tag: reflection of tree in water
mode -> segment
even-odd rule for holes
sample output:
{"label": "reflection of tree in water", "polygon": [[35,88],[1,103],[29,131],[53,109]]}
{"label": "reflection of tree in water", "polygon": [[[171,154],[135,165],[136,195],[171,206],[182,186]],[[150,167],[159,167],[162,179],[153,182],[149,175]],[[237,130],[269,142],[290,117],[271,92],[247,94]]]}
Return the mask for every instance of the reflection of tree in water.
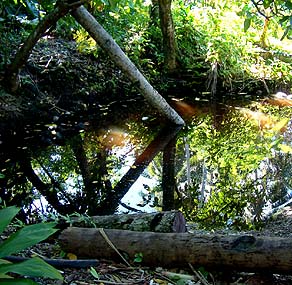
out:
{"label": "reflection of tree in water", "polygon": [[[289,142],[284,144],[282,132],[286,130],[287,123],[291,109],[278,109],[278,113],[275,114],[273,106],[257,104],[249,108],[234,107],[222,104],[224,108],[220,120],[220,125],[215,129],[214,122],[214,115],[205,111],[195,118],[179,133],[176,147],[175,165],[176,185],[173,189],[177,189],[174,205],[182,210],[189,219],[201,222],[206,226],[221,226],[232,225],[240,227],[250,223],[257,223],[261,221],[268,203],[286,201],[289,191],[290,167]],[[163,177],[162,173],[163,165],[155,158],[155,164],[151,166],[150,172]],[[198,112],[195,106],[180,103],[179,106],[193,111],[196,116]],[[156,191],[156,196],[161,198],[160,194],[163,189],[162,180]],[[189,147],[189,158],[186,152]],[[284,137],[288,137],[286,132]]]}
{"label": "reflection of tree in water", "polygon": [[[14,181],[14,185],[4,185],[6,180],[10,179],[8,172],[4,170],[6,179],[2,180],[3,188],[10,187],[9,192],[12,188],[21,186],[26,187],[27,191],[23,196],[30,194],[30,199],[26,206],[29,206],[35,197],[31,196],[36,191],[43,196],[54,210],[63,215],[75,212],[80,213],[86,213],[90,215],[105,214],[113,213],[117,208],[122,198],[158,152],[163,149],[165,145],[177,131],[177,126],[169,126],[161,130],[147,147],[141,153],[125,175],[119,181],[116,174],[123,165],[126,158],[124,152],[120,156],[113,154],[119,146],[123,148],[130,143],[130,135],[123,131],[116,128],[109,131],[81,131],[72,138],[66,140],[67,145],[63,139],[62,145],[53,145],[45,149],[40,149],[36,152],[32,149],[25,148],[19,150],[18,154],[15,158],[17,161],[23,181]],[[21,205],[25,205],[22,196],[17,195],[21,200],[10,199],[3,195],[2,199],[10,203]],[[134,134],[140,132],[139,127],[136,123],[132,123],[130,128]],[[14,178],[14,174],[10,172],[11,178]],[[152,135],[149,132],[146,136]]]}

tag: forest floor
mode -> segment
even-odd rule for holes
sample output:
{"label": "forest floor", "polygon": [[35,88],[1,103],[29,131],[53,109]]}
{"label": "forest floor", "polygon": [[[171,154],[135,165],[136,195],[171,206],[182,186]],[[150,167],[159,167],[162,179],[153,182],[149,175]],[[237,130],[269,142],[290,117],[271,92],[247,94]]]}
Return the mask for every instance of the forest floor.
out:
{"label": "forest floor", "polygon": [[[64,278],[64,280],[37,279],[36,281],[43,285],[62,285],[66,284],[75,285],[114,284],[118,285],[137,284],[166,285],[170,284],[185,285],[212,285],[232,285],[239,284],[254,285],[261,284],[270,285],[274,284],[281,285],[292,284],[292,275],[285,275],[266,273],[252,273],[231,271],[225,272],[206,272],[203,270],[194,270],[191,265],[183,270],[180,268],[167,268],[154,267],[152,268],[139,266],[132,267],[107,260],[99,260],[98,265],[86,268],[60,268]],[[247,233],[258,236],[271,236],[292,238],[292,206],[288,205],[282,209],[269,220],[261,231],[253,231]],[[60,258],[61,252],[59,246],[53,243],[41,243],[22,253],[25,256],[37,255],[47,258]],[[237,234],[236,232],[224,230],[217,233],[219,234]],[[199,230],[199,235],[203,232]],[[212,231],[216,235],[217,231]],[[237,232],[238,235],[243,233]],[[196,234],[196,230],[192,233]]]}

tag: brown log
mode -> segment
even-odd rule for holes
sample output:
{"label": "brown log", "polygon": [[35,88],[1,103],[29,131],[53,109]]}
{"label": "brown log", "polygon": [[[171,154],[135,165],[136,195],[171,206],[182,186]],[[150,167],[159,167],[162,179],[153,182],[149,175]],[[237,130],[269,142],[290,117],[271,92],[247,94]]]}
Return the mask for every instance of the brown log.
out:
{"label": "brown log", "polygon": [[71,227],[63,231],[59,237],[59,241],[64,251],[76,254],[80,258],[103,258],[122,261],[117,253],[109,244],[109,239],[119,251],[129,258],[129,263],[134,260],[135,254],[142,253],[143,255],[142,265],[169,267],[186,267],[189,263],[196,267],[201,266],[207,269],[224,270],[237,270],[249,272],[266,271],[277,273],[291,273],[292,267],[292,239],[287,238],[267,237],[260,237],[248,235],[233,236],[211,235],[197,235],[189,233],[168,233],[138,232],[122,230],[104,230],[107,237],[106,239],[102,233],[103,229],[91,228],[81,228]]}
{"label": "brown log", "polygon": [[73,219],[72,225],[76,227],[96,227],[108,229],[119,229],[135,231],[145,231],[169,233],[174,232],[179,233],[186,232],[186,223],[183,214],[179,211],[164,211],[166,212],[143,213],[127,214],[113,215],[99,216],[95,216],[91,217],[88,221]]}

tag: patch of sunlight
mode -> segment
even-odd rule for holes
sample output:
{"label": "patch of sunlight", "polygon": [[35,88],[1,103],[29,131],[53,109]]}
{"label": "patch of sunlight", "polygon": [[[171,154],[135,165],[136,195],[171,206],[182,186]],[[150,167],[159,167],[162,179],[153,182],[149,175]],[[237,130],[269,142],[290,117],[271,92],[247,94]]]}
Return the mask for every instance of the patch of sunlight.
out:
{"label": "patch of sunlight", "polygon": [[269,40],[270,45],[271,45],[288,53],[292,53],[292,40],[286,39],[285,37],[285,39],[281,41],[280,38],[278,38],[270,37]]}

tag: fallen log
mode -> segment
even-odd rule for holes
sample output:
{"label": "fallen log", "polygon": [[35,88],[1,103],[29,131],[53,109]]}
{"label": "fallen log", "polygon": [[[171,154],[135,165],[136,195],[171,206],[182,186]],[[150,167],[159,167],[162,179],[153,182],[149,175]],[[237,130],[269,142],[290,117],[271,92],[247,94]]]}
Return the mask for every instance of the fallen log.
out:
{"label": "fallen log", "polygon": [[250,235],[228,236],[216,235],[212,234],[208,235],[197,235],[189,233],[168,233],[138,232],[123,230],[106,230],[94,228],[82,228],[70,227],[61,232],[59,239],[61,246],[64,251],[76,254],[78,258],[102,258],[121,261],[121,258],[117,252],[116,249],[122,254],[127,257],[129,262],[133,261],[136,254],[142,253],[142,265],[169,267],[186,267],[189,263],[196,267],[202,266],[207,269],[212,270],[237,270],[251,272],[267,271],[277,273],[291,273],[292,267],[292,239],[273,237],[259,237]]}
{"label": "fallen log", "polygon": [[178,233],[181,232],[186,232],[186,222],[183,215],[180,211],[167,211],[163,212],[146,213],[124,214],[117,215],[95,216],[91,217],[85,221],[84,219],[72,218],[71,225],[77,227],[96,227],[108,229],[119,229],[135,231],[148,231],[169,233],[174,232]]}

